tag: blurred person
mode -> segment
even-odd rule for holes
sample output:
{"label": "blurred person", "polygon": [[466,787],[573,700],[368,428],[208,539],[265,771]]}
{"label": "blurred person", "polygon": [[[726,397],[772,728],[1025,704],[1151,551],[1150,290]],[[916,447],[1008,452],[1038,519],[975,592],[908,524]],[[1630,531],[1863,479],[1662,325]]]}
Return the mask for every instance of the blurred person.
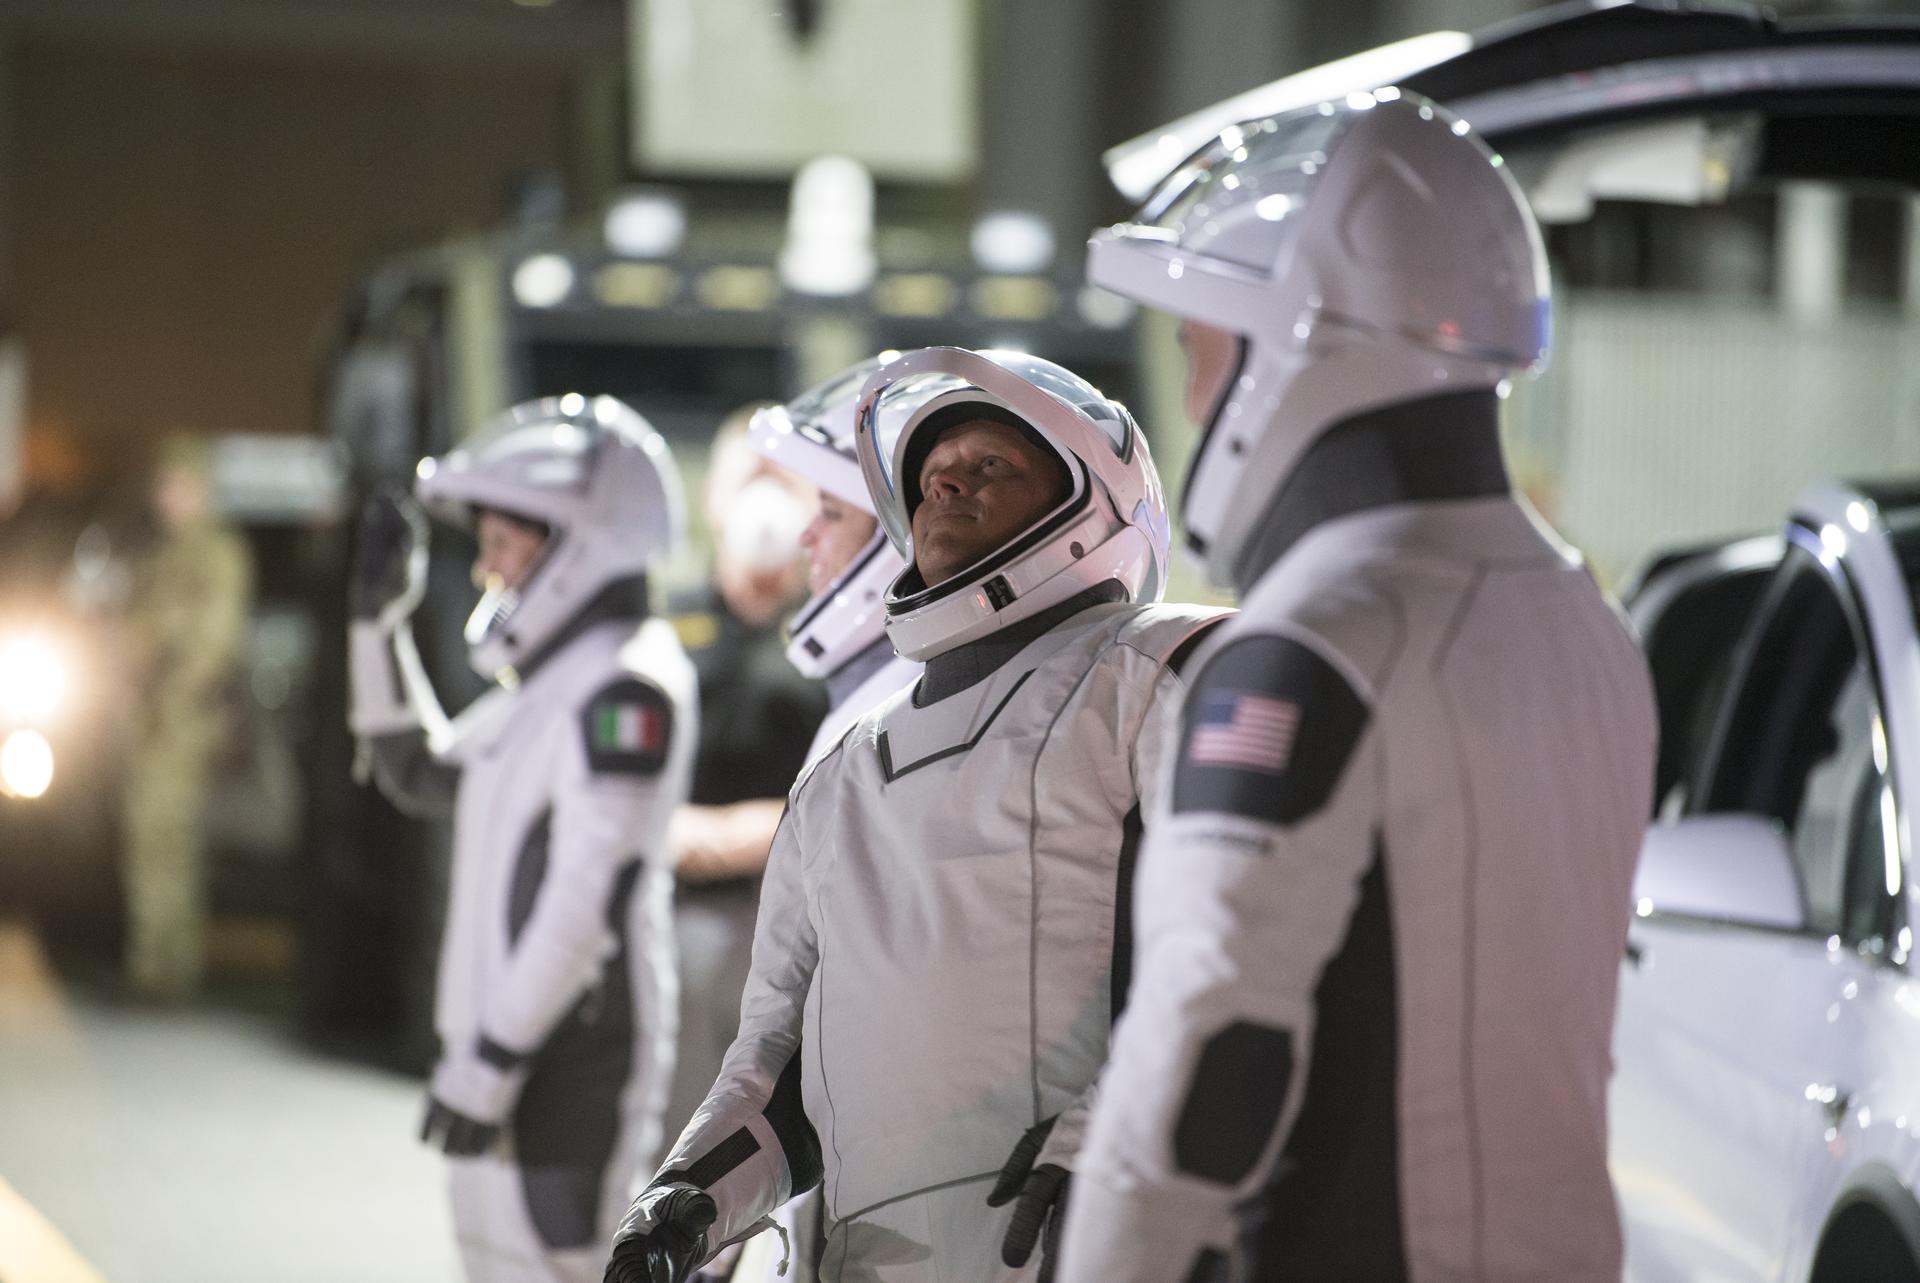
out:
{"label": "blurred person", "polygon": [[871,500],[894,549],[913,560],[885,594],[886,630],[901,656],[926,664],[921,679],[861,718],[796,783],[769,862],[740,1034],[705,1102],[623,1224],[605,1277],[612,1283],[680,1283],[720,1246],[754,1232],[791,1195],[825,1182],[825,1279],[965,1283],[1035,1278],[1033,1254],[1064,1190],[1041,1170],[1071,1160],[1128,973],[1127,902],[1138,815],[1184,692],[1177,663],[1218,612],[1155,605],[1167,570],[1167,517],[1147,444],[1127,411],[1063,368],[1027,355],[933,347],[899,357],[871,375],[856,415],[856,441]]}
{"label": "blurred person", "polygon": [[1606,1162],[1610,1036],[1634,864],[1650,801],[1656,729],[1649,675],[1627,627],[1584,567],[1512,492],[1497,430],[1504,381],[1545,361],[1549,282],[1538,229],[1513,179],[1464,123],[1417,97],[1388,90],[1234,128],[1180,169],[1134,220],[1093,237],[1088,275],[1099,286],[1184,317],[1189,411],[1204,428],[1182,515],[1213,576],[1238,588],[1244,609],[1198,657],[1166,793],[1150,816],[1139,876],[1135,993],[1115,1036],[1067,1219],[1060,1277],[1073,1283],[1241,1279],[1618,1283],[1621,1234]]}
{"label": "blurred person", "polygon": [[[881,530],[859,466],[854,439],[854,410],[863,385],[883,361],[877,356],[847,369],[786,403],[754,413],[749,440],[761,456],[817,488],[817,506],[799,541],[807,556],[808,599],[789,626],[788,657],[799,673],[825,682],[831,706],[809,749],[808,761],[834,747],[866,711],[919,678],[921,664],[897,656],[885,632],[885,593],[906,563]],[[782,1275],[764,1234],[754,1241],[763,1248],[757,1256],[750,1251],[727,1276],[734,1283],[815,1280],[825,1235],[824,1204],[817,1186],[775,1212],[776,1223],[784,1232]]]}
{"label": "blurred person", "polygon": [[803,487],[759,457],[749,445],[747,423],[753,407],[730,416],[715,434],[709,456],[704,512],[714,543],[710,582],[674,601],[674,623],[698,673],[701,717],[689,802],[675,814],[669,841],[678,880],[675,909],[681,984],[679,1056],[666,1114],[668,1136],[677,1135],[705,1095],[736,1032],[752,940],[760,879],[786,797],[827,707],[822,685],[797,671],[786,655],[781,626],[805,587],[800,540],[809,515]]}
{"label": "blurred person", "polygon": [[657,1155],[675,1015],[666,825],[685,795],[698,723],[694,673],[668,622],[649,617],[647,575],[680,539],[680,484],[663,440],[634,412],[611,398],[568,397],[518,405],[447,456],[422,462],[415,492],[433,517],[477,536],[474,581],[484,591],[465,629],[471,666],[495,683],[455,719],[445,717],[414,647],[410,620],[425,590],[427,524],[418,506],[398,496],[376,497],[363,519],[352,586],[352,725],[382,791],[410,814],[452,813],[455,855],[438,973],[435,1021],[441,1052],[432,1076],[421,1138],[448,1154],[454,1222],[468,1278],[477,1283],[592,1279],[639,1166]]}
{"label": "blurred person", "polygon": [[216,513],[213,501],[210,450],[204,442],[182,438],[167,443],[154,470],[150,497],[159,535],[133,568],[125,631],[133,676],[132,732],[123,806],[123,869],[128,911],[127,981],[134,997],[174,1003],[192,996],[202,979],[207,901],[203,819],[212,766],[227,727],[226,687],[244,645],[253,587],[253,563],[244,539]]}

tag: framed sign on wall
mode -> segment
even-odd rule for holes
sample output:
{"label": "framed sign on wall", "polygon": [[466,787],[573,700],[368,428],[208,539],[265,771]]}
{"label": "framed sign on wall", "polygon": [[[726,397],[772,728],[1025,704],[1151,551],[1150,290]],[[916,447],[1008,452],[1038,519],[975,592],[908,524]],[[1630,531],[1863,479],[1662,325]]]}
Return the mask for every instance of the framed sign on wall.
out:
{"label": "framed sign on wall", "polygon": [[703,177],[782,178],[824,153],[851,156],[883,179],[950,183],[970,178],[977,164],[978,132],[976,95],[979,17],[975,0],[630,0],[634,163],[644,172]]}

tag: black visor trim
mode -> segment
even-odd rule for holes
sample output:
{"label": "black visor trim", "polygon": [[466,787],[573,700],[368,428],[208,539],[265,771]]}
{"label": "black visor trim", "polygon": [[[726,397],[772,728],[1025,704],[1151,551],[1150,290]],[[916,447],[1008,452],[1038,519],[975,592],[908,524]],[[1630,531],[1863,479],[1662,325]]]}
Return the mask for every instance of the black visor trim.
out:
{"label": "black visor trim", "polygon": [[876,534],[863,551],[813,600],[806,604],[788,627],[787,634],[789,638],[797,637],[810,628],[828,604],[836,597],[841,586],[850,581],[879,556],[883,548],[890,545],[884,530],[876,529]]}

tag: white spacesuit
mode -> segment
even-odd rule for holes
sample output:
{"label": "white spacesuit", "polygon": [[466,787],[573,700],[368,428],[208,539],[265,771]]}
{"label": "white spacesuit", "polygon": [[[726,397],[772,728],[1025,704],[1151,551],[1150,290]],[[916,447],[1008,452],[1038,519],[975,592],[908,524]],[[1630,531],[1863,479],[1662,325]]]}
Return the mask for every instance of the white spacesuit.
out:
{"label": "white spacesuit", "polygon": [[1058,366],[1021,355],[936,348],[907,354],[876,371],[862,396],[855,435],[876,509],[894,547],[907,554],[928,451],[983,419],[1017,428],[1060,472],[1051,507],[969,565],[927,586],[925,548],[886,594],[887,630],[902,655],[927,663],[922,681],[863,718],[797,782],[768,866],[740,1032],[716,1086],[622,1226],[607,1279],[680,1280],[716,1246],[745,1234],[791,1194],[824,1179],[828,1231],[821,1276],[841,1282],[1032,1279],[1032,1244],[1063,1191],[1051,1178],[1028,1179],[1069,1162],[1126,982],[1129,885],[1140,810],[1184,692],[1176,662],[1218,612],[1156,606],[1168,557],[1165,507],[1146,443],[1125,410]]}
{"label": "white spacesuit", "polygon": [[694,672],[667,622],[647,618],[646,571],[679,537],[679,482],[662,439],[634,412],[612,399],[572,397],[520,405],[446,458],[422,462],[416,492],[433,516],[467,527],[493,513],[546,532],[534,562],[518,583],[490,582],[466,629],[473,666],[496,683],[451,722],[442,713],[413,646],[408,622],[424,583],[423,521],[391,500],[374,505],[363,525],[351,642],[352,722],[384,791],[412,811],[453,803],[454,856],[434,1015],[441,1046],[423,1136],[450,1154],[454,1218],[468,1277],[476,1283],[591,1279],[629,1194],[636,1165],[654,1159],[675,1027],[670,870],[664,859],[664,825],[685,794],[697,716]]}
{"label": "white spacesuit", "polygon": [[[810,761],[834,745],[869,709],[919,678],[920,663],[897,655],[885,633],[885,594],[907,564],[877,525],[872,535],[823,589],[810,597],[789,626],[788,659],[801,674],[826,682],[831,704],[808,755]],[[757,411],[750,424],[750,443],[760,454],[855,509],[873,516],[873,507],[855,451],[854,411],[865,382],[883,362],[878,356],[855,365],[784,404]]]}
{"label": "white spacesuit", "polygon": [[[875,520],[873,531],[802,607],[789,626],[788,659],[801,674],[825,681],[831,703],[808,752],[809,762],[835,746],[860,718],[886,698],[918,681],[922,665],[898,656],[885,634],[885,593],[907,564]],[[854,413],[862,388],[884,359],[876,357],[857,364],[783,404],[755,412],[750,427],[750,445],[764,457],[804,479],[851,510],[874,516],[855,450]],[[731,1283],[809,1283],[817,1277],[818,1257],[824,1246],[824,1204],[818,1185],[772,1214],[779,1232],[778,1249],[763,1234],[727,1276]],[[808,553],[816,566],[824,554],[817,544]]]}
{"label": "white spacesuit", "polygon": [[1656,729],[1649,677],[1628,631],[1585,569],[1511,494],[1496,433],[1498,386],[1545,359],[1549,293],[1540,237],[1517,187],[1466,125],[1429,103],[1388,91],[1233,128],[1180,169],[1134,221],[1094,237],[1089,274],[1099,285],[1236,337],[1185,499],[1184,520],[1214,573],[1241,588],[1243,612],[1199,654],[1162,809],[1150,814],[1136,897],[1139,958],[1067,1216],[1061,1277],[1079,1283],[1238,1279],[1618,1283],[1621,1243],[1605,1157],[1609,1039],[1633,866],[1649,803]]}

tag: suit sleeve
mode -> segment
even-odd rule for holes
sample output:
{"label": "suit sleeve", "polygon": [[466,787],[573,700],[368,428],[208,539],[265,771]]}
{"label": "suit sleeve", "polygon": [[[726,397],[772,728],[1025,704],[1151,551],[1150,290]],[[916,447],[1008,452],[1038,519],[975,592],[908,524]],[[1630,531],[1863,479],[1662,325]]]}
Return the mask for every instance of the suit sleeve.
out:
{"label": "suit sleeve", "polygon": [[821,1144],[803,1109],[800,1089],[802,1012],[818,958],[816,938],[805,900],[796,817],[790,807],[776,833],[762,887],[750,973],[743,992],[740,1028],[712,1088],[674,1147],[654,1182],[686,1181],[705,1189],[716,1201],[719,1216],[708,1236],[715,1249],[744,1235],[790,1197],[816,1185],[822,1174]]}
{"label": "suit sleeve", "polygon": [[691,733],[665,692],[648,681],[630,676],[607,685],[590,698],[569,730],[552,802],[552,826],[546,866],[528,916],[508,956],[505,972],[489,987],[481,1019],[483,1041],[523,1057],[536,1052],[563,1017],[598,978],[610,947],[614,915],[621,911],[638,860],[663,854],[641,850],[646,835],[664,832],[666,817],[681,800],[668,764],[674,737]]}
{"label": "suit sleeve", "polygon": [[1168,1283],[1211,1276],[1208,1264],[1232,1252],[1235,1209],[1263,1187],[1301,1105],[1316,1023],[1315,992],[1327,962],[1339,951],[1374,854],[1376,781],[1369,765],[1370,694],[1318,644],[1289,636],[1243,634],[1225,641],[1193,678],[1177,726],[1159,762],[1142,763],[1157,779],[1135,892],[1136,962],[1129,999],[1101,1085],[1066,1224],[1060,1279],[1074,1283]]}
{"label": "suit sleeve", "polygon": [[407,628],[391,631],[373,620],[359,620],[350,625],[348,644],[350,706],[349,723],[361,746],[362,757],[382,793],[400,810],[418,818],[444,818],[452,814],[460,770],[446,759],[445,751],[458,734],[440,706]]}

